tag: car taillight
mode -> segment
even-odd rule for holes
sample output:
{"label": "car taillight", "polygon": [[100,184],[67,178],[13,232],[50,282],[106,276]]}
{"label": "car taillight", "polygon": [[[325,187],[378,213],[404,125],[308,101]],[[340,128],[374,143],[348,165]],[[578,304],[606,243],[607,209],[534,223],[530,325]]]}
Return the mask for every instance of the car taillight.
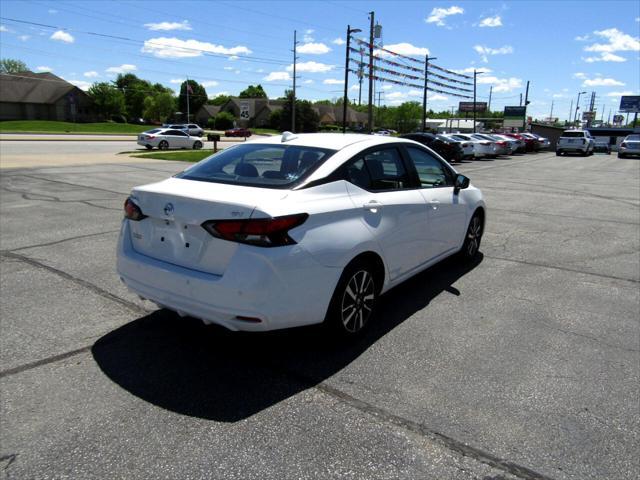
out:
{"label": "car taillight", "polygon": [[627,145],[626,142],[622,142],[620,146],[623,147],[625,147],[626,149]]}
{"label": "car taillight", "polygon": [[140,221],[148,216],[144,215],[138,205],[133,202],[130,197],[125,200],[124,206],[124,215],[127,219],[135,221]]}
{"label": "car taillight", "polygon": [[507,143],[503,141],[500,141],[496,142],[496,143],[501,146],[505,146],[506,144]]}
{"label": "car taillight", "polygon": [[153,139],[156,137],[153,135],[147,135],[147,137],[146,137],[148,140]]}
{"label": "car taillight", "polygon": [[291,245],[297,243],[287,234],[290,230],[302,224],[308,217],[307,213],[263,219],[231,220],[210,220],[203,223],[202,226],[208,233],[215,237],[230,241],[249,244],[264,247],[274,247],[278,246]]}

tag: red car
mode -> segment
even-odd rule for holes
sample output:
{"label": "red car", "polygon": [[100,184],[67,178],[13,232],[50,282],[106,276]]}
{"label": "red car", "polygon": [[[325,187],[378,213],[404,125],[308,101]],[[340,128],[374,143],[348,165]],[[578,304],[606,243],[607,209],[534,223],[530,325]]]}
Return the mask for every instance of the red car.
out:
{"label": "red car", "polygon": [[246,128],[234,128],[225,131],[225,137],[250,137],[252,134],[250,130]]}
{"label": "red car", "polygon": [[539,150],[539,144],[537,139],[526,136],[516,133],[504,133],[504,135],[517,139],[521,140],[525,142],[525,151],[528,152]]}

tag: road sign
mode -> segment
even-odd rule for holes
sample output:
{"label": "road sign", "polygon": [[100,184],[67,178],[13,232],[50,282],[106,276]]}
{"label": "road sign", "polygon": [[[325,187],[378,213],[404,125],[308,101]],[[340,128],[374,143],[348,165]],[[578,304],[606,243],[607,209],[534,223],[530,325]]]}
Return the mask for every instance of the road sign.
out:
{"label": "road sign", "polygon": [[240,116],[239,114],[240,119],[245,120],[251,119],[250,118],[250,107],[249,102],[245,101],[241,101],[243,102],[240,102]]}
{"label": "road sign", "polygon": [[622,115],[614,115],[613,118],[613,123],[616,124],[622,124],[624,120],[624,116]]}
{"label": "road sign", "polygon": [[627,113],[640,113],[640,96],[622,96],[621,99],[619,111]]}
{"label": "road sign", "polygon": [[504,111],[504,118],[503,127],[510,128],[515,127],[519,128],[523,128],[526,116],[526,107],[522,106],[505,106]]}
{"label": "road sign", "polygon": [[585,121],[594,120],[596,115],[596,112],[594,111],[586,111],[582,113],[582,120]]}
{"label": "road sign", "polygon": [[[474,102],[459,102],[459,107],[458,112],[474,112]],[[487,109],[487,102],[475,102],[475,112],[485,112]]]}

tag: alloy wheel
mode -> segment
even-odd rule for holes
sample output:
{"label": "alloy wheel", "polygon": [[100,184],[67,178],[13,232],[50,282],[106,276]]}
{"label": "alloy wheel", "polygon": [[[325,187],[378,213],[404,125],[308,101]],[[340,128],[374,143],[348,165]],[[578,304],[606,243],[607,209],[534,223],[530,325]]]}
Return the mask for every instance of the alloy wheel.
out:
{"label": "alloy wheel", "polygon": [[482,225],[480,217],[476,215],[473,218],[469,226],[467,237],[467,256],[472,257],[477,253],[482,233]]}
{"label": "alloy wheel", "polygon": [[362,329],[368,320],[373,308],[373,304],[375,300],[375,290],[373,277],[369,271],[365,270],[357,270],[351,277],[347,283],[343,293],[340,309],[342,325],[347,332],[355,333]]}

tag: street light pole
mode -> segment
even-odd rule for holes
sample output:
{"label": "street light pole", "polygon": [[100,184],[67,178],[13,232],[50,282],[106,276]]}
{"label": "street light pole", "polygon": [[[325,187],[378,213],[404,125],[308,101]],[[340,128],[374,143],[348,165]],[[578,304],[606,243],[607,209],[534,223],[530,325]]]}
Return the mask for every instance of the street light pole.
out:
{"label": "street light pole", "polygon": [[428,54],[425,57],[425,71],[423,101],[423,109],[422,128],[422,132],[426,132],[426,116],[427,100],[428,78],[428,64],[429,60],[434,60],[438,57],[431,57],[431,59]]}
{"label": "street light pole", "polygon": [[342,133],[346,133],[346,129],[348,94],[348,83],[349,65],[350,43],[350,38],[352,33],[357,33],[362,31],[359,29],[351,29],[349,24],[347,30],[345,70],[344,90],[343,105]]}
{"label": "street light pole", "polygon": [[369,13],[370,17],[370,28],[369,51],[369,69],[368,102],[368,133],[372,133],[373,125],[373,79],[374,75],[373,62],[374,38],[374,12],[372,11]]}
{"label": "street light pole", "polygon": [[580,107],[579,105],[580,97],[582,94],[586,94],[588,92],[584,91],[583,92],[579,92],[578,95],[577,100],[575,113],[574,118],[574,123],[577,122],[578,116],[578,111]]}

